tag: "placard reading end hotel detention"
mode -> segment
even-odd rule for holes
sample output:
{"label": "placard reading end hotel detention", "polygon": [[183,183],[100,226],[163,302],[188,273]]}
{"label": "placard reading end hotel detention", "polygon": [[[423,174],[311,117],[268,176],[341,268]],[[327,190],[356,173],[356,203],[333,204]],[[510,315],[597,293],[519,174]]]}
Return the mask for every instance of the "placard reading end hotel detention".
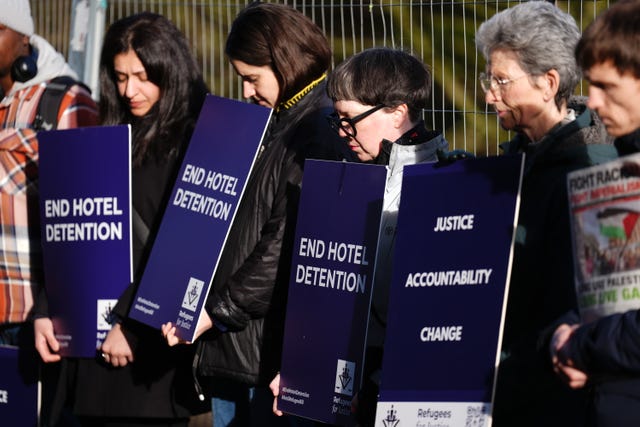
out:
{"label": "placard reading end hotel detention", "polygon": [[131,239],[130,230],[131,178],[130,126],[102,126],[39,132],[39,189],[43,266],[50,313],[62,356],[75,357],[94,357],[111,327],[111,310],[122,293],[132,280]]}
{"label": "placard reading end hotel detention", "polygon": [[384,166],[339,162],[306,160],[295,238],[285,326],[278,407],[285,412],[341,426],[353,425],[356,421],[351,412],[351,400],[359,390],[362,377],[365,342],[379,228],[387,170]]}
{"label": "placard reading end hotel detention", "polygon": [[214,96],[208,95],[203,106],[169,200],[147,264],[130,311],[130,317],[159,329],[163,323],[172,322],[176,327],[176,335],[183,340],[192,341],[197,327],[197,323],[231,225],[267,126],[272,110],[260,106]]}

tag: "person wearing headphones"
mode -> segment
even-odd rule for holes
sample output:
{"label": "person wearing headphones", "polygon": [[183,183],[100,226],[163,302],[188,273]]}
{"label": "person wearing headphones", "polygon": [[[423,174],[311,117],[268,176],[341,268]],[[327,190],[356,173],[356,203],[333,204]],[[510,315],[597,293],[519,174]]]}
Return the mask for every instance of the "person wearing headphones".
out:
{"label": "person wearing headphones", "polygon": [[31,315],[34,299],[39,297],[42,281],[42,272],[40,262],[37,192],[33,191],[37,181],[37,170],[35,166],[38,158],[36,132],[41,130],[64,129],[97,124],[97,107],[88,90],[77,81],[77,76],[64,59],[46,40],[34,33],[34,24],[28,0],[0,0],[0,191],[2,206],[0,240],[0,344],[18,345],[20,332],[32,328],[21,328]]}
{"label": "person wearing headphones", "polygon": [[[78,77],[59,52],[43,38],[34,33],[34,25],[28,0],[0,0],[0,86],[0,118],[1,128],[28,128],[38,130],[64,129],[82,126],[95,125],[97,121],[97,108],[87,88],[77,81]],[[66,89],[60,101],[56,116],[43,121],[44,114],[38,114],[41,99],[46,90],[59,90]]]}

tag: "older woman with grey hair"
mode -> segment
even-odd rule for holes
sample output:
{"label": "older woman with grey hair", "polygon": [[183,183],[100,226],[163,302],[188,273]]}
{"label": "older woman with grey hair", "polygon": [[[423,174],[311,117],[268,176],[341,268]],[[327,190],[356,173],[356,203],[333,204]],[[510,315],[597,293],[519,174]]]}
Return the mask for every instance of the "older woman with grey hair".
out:
{"label": "older woman with grey hair", "polygon": [[520,4],[500,12],[482,24],[476,34],[476,43],[488,63],[480,79],[486,102],[493,107],[503,128],[515,132],[514,138],[500,146],[506,154],[526,153],[525,167],[505,325],[494,405],[494,426],[577,426],[583,423],[585,399],[581,393],[567,389],[553,373],[547,348],[554,322],[566,313],[577,310],[573,276],[573,259],[566,187],[566,176],[568,172],[614,158],[616,154],[612,145],[606,145],[606,132],[595,116],[585,105],[585,100],[571,97],[581,75],[574,59],[574,49],[580,37],[580,32],[573,18],[549,2],[533,1]]}

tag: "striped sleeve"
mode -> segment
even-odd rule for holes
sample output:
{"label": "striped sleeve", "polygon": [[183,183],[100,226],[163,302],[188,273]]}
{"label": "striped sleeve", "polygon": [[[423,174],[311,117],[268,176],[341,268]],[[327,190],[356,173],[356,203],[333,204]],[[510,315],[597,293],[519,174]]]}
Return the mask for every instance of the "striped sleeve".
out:
{"label": "striped sleeve", "polygon": [[61,102],[58,114],[58,124],[57,129],[67,129],[79,127],[94,126],[98,124],[98,111],[96,103],[91,97],[90,93],[83,87],[79,85],[72,85],[65,94]]}

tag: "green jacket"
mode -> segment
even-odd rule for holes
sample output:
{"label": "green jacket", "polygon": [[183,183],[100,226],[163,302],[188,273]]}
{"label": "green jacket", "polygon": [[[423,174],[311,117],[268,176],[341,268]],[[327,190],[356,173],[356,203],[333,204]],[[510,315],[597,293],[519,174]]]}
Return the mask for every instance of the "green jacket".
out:
{"label": "green jacket", "polygon": [[538,143],[530,143],[523,134],[502,145],[506,155],[525,152],[525,167],[510,284],[494,413],[494,426],[513,425],[560,425],[567,427],[580,424],[584,395],[570,391],[559,382],[551,368],[546,332],[551,324],[568,311],[577,308],[573,274],[573,256],[566,179],[568,172],[616,158],[617,154],[613,145],[607,143],[606,131],[595,115],[579,100],[578,104],[569,104],[576,112],[576,119],[553,129]]}

